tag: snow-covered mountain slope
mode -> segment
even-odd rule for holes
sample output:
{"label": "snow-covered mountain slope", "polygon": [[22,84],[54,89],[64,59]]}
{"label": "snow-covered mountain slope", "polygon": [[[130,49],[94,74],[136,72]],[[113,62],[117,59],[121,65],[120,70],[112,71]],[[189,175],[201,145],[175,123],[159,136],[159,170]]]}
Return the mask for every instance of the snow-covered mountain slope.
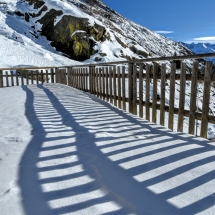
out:
{"label": "snow-covered mountain slope", "polygon": [[[8,57],[14,50],[20,54],[19,60],[25,58],[26,54],[24,50],[28,53],[26,61],[29,64],[38,64],[38,62],[49,65],[56,61],[56,64],[72,64],[74,62],[64,58],[61,53],[63,53],[71,58],[79,61],[92,62],[101,62],[116,61],[128,59],[139,59],[157,56],[170,56],[175,54],[180,55],[190,54],[191,52],[182,45],[152,31],[127,19],[116,12],[103,3],[95,5],[87,5],[84,1],[78,0],[7,0],[5,3],[0,5],[0,35],[2,43],[7,44],[3,41],[9,40],[7,47],[9,47],[8,53],[5,51],[5,56],[0,65],[5,64],[10,66],[10,60],[6,58],[6,54]],[[20,61],[15,64],[24,64]],[[39,60],[34,62],[35,58]]]}
{"label": "snow-covered mountain slope", "polygon": [[49,41],[43,36],[36,38],[31,35],[35,29],[31,28],[32,24],[27,22],[21,17],[15,14],[20,5],[24,4],[23,7],[29,6],[23,2],[14,0],[9,0],[4,2],[8,4],[0,4],[0,67],[2,68],[8,67],[31,66],[46,66],[69,65],[80,64],[79,62],[69,59],[58,52],[54,48],[49,45]]}
{"label": "snow-covered mountain slope", "polygon": [[[199,54],[207,53],[211,53],[215,52],[215,44],[207,43],[193,43],[189,44],[183,43],[181,44],[185,46],[188,48],[194,52],[194,53]],[[215,58],[213,58],[209,59],[212,60],[215,64]]]}

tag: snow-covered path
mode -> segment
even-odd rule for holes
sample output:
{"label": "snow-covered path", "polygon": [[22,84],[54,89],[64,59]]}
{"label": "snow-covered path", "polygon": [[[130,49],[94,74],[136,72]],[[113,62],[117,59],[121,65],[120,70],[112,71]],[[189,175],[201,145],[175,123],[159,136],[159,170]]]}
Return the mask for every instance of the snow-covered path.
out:
{"label": "snow-covered path", "polygon": [[123,214],[166,214],[215,214],[215,145],[211,142],[181,133],[174,133],[163,127],[151,123],[118,109],[94,96],[60,84],[45,84],[4,88],[0,88],[0,207],[1,215],[22,214],[32,215],[67,214]]}

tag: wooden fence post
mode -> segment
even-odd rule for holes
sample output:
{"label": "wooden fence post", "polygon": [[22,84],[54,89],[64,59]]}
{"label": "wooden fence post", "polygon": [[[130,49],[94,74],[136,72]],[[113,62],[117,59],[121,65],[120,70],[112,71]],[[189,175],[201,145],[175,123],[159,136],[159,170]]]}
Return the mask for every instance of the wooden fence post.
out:
{"label": "wooden fence post", "polygon": [[157,76],[158,68],[157,64],[154,63],[153,66],[153,96],[152,111],[152,122],[155,123],[156,123],[157,119],[157,111],[156,107],[157,103]]}
{"label": "wooden fence post", "polygon": [[128,101],[129,105],[129,112],[133,114],[133,68],[134,64],[129,62],[128,67],[129,71],[128,75],[129,89],[129,93],[128,91],[129,95]]}
{"label": "wooden fence post", "polygon": [[110,102],[113,103],[113,102],[112,93],[113,95],[112,88],[112,75],[113,71],[112,73],[112,67],[109,67],[109,79],[110,93]]}
{"label": "wooden fence post", "polygon": [[41,79],[42,85],[44,83],[43,74],[43,70],[41,70],[41,77],[40,75]]}
{"label": "wooden fence post", "polygon": [[102,75],[101,68],[99,68],[99,96],[101,100],[102,98]]}
{"label": "wooden fence post", "polygon": [[208,122],[208,114],[209,110],[210,94],[211,85],[212,67],[212,62],[208,61],[210,62],[206,62],[205,74],[204,83],[203,101],[202,112],[201,127],[201,131],[200,136],[204,138],[207,138]]}
{"label": "wooden fence post", "polygon": [[140,64],[139,67],[139,117],[143,118],[143,64]]}
{"label": "wooden fence post", "polygon": [[104,74],[105,70],[104,72],[104,67],[102,67],[102,86],[103,86],[102,90],[103,98],[102,96],[103,100],[105,100],[105,72]]}
{"label": "wooden fence post", "polygon": [[4,71],[0,70],[0,88],[3,87],[3,72]]}
{"label": "wooden fence post", "polygon": [[14,86],[14,78],[13,71],[10,71],[11,77],[11,85]]}
{"label": "wooden fence post", "polygon": [[191,86],[190,101],[190,105],[189,122],[189,126],[188,133],[190,134],[194,134],[195,130],[195,120],[196,104],[197,88],[198,69],[198,63],[196,60],[193,64],[192,75]]}
{"label": "wooden fence post", "polygon": [[82,90],[85,91],[85,68],[82,68]]}
{"label": "wooden fence post", "polygon": [[166,76],[166,64],[162,64],[161,77],[161,89],[160,104],[160,125],[164,126],[165,124],[165,92]]}
{"label": "wooden fence post", "polygon": [[24,81],[23,72],[22,70],[20,71],[21,75],[21,85],[24,85]]}
{"label": "wooden fence post", "polygon": [[88,86],[88,82],[89,72],[88,73],[89,69],[87,68],[85,68],[86,77],[85,82],[86,80],[85,86],[86,84],[86,92],[89,92]]}
{"label": "wooden fence post", "polygon": [[46,71],[46,83],[49,83],[48,72],[47,68],[45,71]]}
{"label": "wooden fence post", "polygon": [[124,110],[126,111],[126,106],[125,95],[126,97],[125,90],[125,66],[122,66],[122,95],[123,109]]}
{"label": "wooden fence post", "polygon": [[99,74],[99,68],[96,68],[95,73],[96,71],[96,94],[98,98],[99,96],[99,76],[98,78]]}
{"label": "wooden fence post", "polygon": [[178,132],[183,132],[184,113],[185,97],[186,81],[186,63],[182,62],[181,65],[180,83],[180,95],[179,104],[178,121]]}
{"label": "wooden fence post", "polygon": [[114,99],[114,106],[118,107],[117,106],[116,92],[116,67],[114,64],[113,69],[113,85]]}
{"label": "wooden fence post", "polygon": [[8,72],[7,70],[6,73],[6,86],[9,87]]}
{"label": "wooden fence post", "polygon": [[51,83],[54,83],[54,69],[52,67],[51,72]]}
{"label": "wooden fence post", "polygon": [[72,87],[72,67],[68,67],[67,70],[68,82],[68,86]]}
{"label": "wooden fence post", "polygon": [[106,78],[106,101],[109,101],[109,90],[108,85],[109,87],[108,82],[108,67],[105,68],[106,74],[105,72]]}
{"label": "wooden fence post", "polygon": [[174,63],[171,64],[170,82],[170,89],[169,106],[169,115],[168,128],[172,130],[173,130],[174,124],[174,107],[175,91],[175,78],[176,68],[176,64]]}
{"label": "wooden fence post", "polygon": [[133,65],[133,114],[136,115],[137,115],[137,66],[135,65]]}
{"label": "wooden fence post", "polygon": [[118,106],[121,110],[121,72],[120,74],[121,70],[121,68],[119,65],[117,68],[118,82]]}
{"label": "wooden fence post", "polygon": [[35,83],[34,82],[33,77],[33,71],[31,69],[31,84]]}
{"label": "wooden fence post", "polygon": [[[56,83],[59,83],[59,79],[58,68],[55,68],[55,73]],[[37,71],[37,75],[38,77],[38,73]]]}
{"label": "wooden fence post", "polygon": [[19,81],[17,69],[16,71],[16,85],[19,86]]}
{"label": "wooden fence post", "polygon": [[145,92],[146,92],[145,98],[146,102],[145,112],[146,116],[145,115],[146,120],[150,121],[150,110],[149,106],[150,96],[150,65],[148,64],[146,64],[146,88]]}

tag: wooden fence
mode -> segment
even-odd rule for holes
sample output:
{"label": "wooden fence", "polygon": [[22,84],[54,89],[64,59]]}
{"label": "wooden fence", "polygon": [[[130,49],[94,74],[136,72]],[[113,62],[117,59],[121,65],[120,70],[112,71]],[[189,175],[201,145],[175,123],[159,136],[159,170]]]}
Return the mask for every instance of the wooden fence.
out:
{"label": "wooden fence", "polygon": [[[215,124],[215,116],[209,114],[209,110],[211,83],[215,81],[215,76],[212,69],[213,65],[211,61],[206,62],[204,73],[200,73],[198,60],[194,61],[191,68],[182,60],[189,59],[196,59],[206,57],[215,57],[215,53],[208,54],[185,56],[180,56],[156,58],[147,59],[135,61],[125,61],[97,64],[79,65],[63,67],[19,68],[12,68],[17,71],[15,75],[13,72],[8,72],[11,68],[4,68],[0,70],[0,87],[28,84],[35,84],[47,82],[64,84],[95,95],[119,108],[129,112],[140,117],[144,117],[143,112],[145,113],[145,119],[164,126],[165,120],[165,113],[168,112],[168,123],[167,127],[172,130],[174,125],[174,114],[178,115],[177,131],[183,132],[184,124],[184,117],[189,117],[188,134],[195,134],[195,120],[201,120],[200,136],[207,139],[208,123]],[[197,98],[197,86],[200,81],[203,87],[201,112],[197,110],[196,106]],[[189,109],[185,110],[185,94],[186,82],[190,82],[190,105]],[[175,97],[176,81],[180,83],[179,102],[178,108],[175,104]],[[167,106],[166,98],[166,87],[167,81],[169,84],[169,101]],[[176,66],[176,60],[181,62]],[[152,62],[151,66],[148,62]],[[190,72],[188,74],[188,67]],[[150,97],[151,88],[152,93]]]}

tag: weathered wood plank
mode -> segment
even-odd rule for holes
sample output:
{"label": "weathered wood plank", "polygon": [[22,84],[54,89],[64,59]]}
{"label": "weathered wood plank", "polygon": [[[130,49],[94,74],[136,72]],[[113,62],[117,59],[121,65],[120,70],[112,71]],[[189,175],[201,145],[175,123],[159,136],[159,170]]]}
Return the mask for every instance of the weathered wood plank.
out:
{"label": "weathered wood plank", "polygon": [[119,66],[117,67],[117,71],[118,85],[118,106],[121,110],[122,107],[121,106],[122,101],[121,100],[121,77],[120,79],[121,67]]}
{"label": "weathered wood plank", "polygon": [[68,86],[72,87],[72,67],[68,67],[67,69],[67,73],[68,75],[67,74],[68,78]]}
{"label": "weathered wood plank", "polygon": [[109,101],[109,90],[108,77],[108,67],[105,67],[105,72],[106,86],[106,101]]}
{"label": "weathered wood plank", "polygon": [[76,69],[72,68],[72,87],[75,88],[75,70]]}
{"label": "weathered wood plank", "polygon": [[89,89],[88,87],[89,79],[89,69],[87,68],[85,69],[86,75],[86,80],[85,78],[86,82],[86,90],[88,93]]}
{"label": "weathered wood plank", "polygon": [[85,68],[82,69],[83,79],[83,91],[86,91],[86,87],[85,82],[86,84],[85,78],[86,80]]}
{"label": "weathered wood plank", "polygon": [[83,88],[83,84],[82,77],[83,79],[82,72],[82,68],[80,68],[79,71],[80,71],[79,76],[80,74],[80,90],[84,89]]}
{"label": "weathered wood plank", "polygon": [[23,71],[20,71],[21,75],[21,85],[24,85],[24,80]]}
{"label": "weathered wood plank", "polygon": [[11,77],[11,85],[14,86],[14,78],[13,71],[10,71]]}
{"label": "weathered wood plank", "polygon": [[54,69],[52,67],[51,72],[51,83],[54,83]]}
{"label": "weathered wood plank", "polygon": [[145,92],[146,92],[145,100],[146,102],[145,111],[146,117],[145,115],[146,120],[149,120],[150,122],[150,109],[149,105],[150,99],[150,65],[148,64],[146,64],[146,88]]}
{"label": "weathered wood plank", "polygon": [[99,76],[98,78],[99,74],[99,70],[97,67],[95,73],[96,71],[96,94],[98,98],[99,96]]}
{"label": "weathered wood plank", "polygon": [[205,74],[204,87],[202,109],[201,129],[200,136],[204,138],[207,138],[208,122],[209,105],[210,99],[211,80],[212,72],[212,62],[208,61],[209,62],[206,62]]}
{"label": "weathered wood plank", "polygon": [[128,75],[128,79],[129,89],[128,88],[129,92],[128,92],[129,94],[129,103],[128,101],[129,105],[129,112],[133,114],[133,68],[134,64],[133,63],[129,63],[128,66],[128,73],[129,71]]}
{"label": "weathered wood plank", "polygon": [[6,87],[9,87],[9,82],[8,75],[8,71],[6,71]]}
{"label": "weathered wood plank", "polygon": [[189,122],[188,133],[190,134],[194,134],[195,132],[195,120],[196,104],[197,88],[197,84],[198,68],[198,63],[196,60],[193,64],[192,73],[191,89],[190,98],[190,107]]}
{"label": "weathered wood plank", "polygon": [[166,64],[162,64],[161,75],[161,89],[160,104],[160,125],[163,125],[164,127],[165,123],[165,109],[164,111],[165,103],[165,92],[166,76]]}
{"label": "weathered wood plank", "polygon": [[109,67],[109,79],[110,93],[110,102],[113,103],[113,98],[112,97],[113,93],[112,88],[112,73],[113,75],[112,67]]}
{"label": "weathered wood plank", "polygon": [[181,70],[180,87],[180,93],[179,104],[178,121],[178,132],[183,132],[184,115],[185,98],[186,82],[186,63],[182,62],[181,65]]}
{"label": "weathered wood plank", "polygon": [[29,85],[29,74],[28,76],[29,71],[27,69],[26,74],[26,84]]}
{"label": "weathered wood plank", "polygon": [[44,82],[44,77],[43,70],[41,70],[41,79],[42,85]]}
{"label": "weathered wood plank", "polygon": [[100,67],[99,72],[99,96],[101,100],[102,98],[102,72]]}
{"label": "weathered wood plank", "polygon": [[156,108],[157,100],[157,76],[158,68],[157,64],[153,64],[153,99],[152,114],[152,122],[155,123],[157,122],[157,112]]}
{"label": "weathered wood plank", "polygon": [[80,80],[80,68],[78,68],[77,71],[77,82],[78,84],[77,89],[81,90],[80,89],[80,85],[81,81]]}
{"label": "weathered wood plank", "polygon": [[18,73],[16,70],[16,85],[19,86],[19,82]]}
{"label": "weathered wood plank", "polygon": [[84,91],[84,79],[83,68],[81,68],[81,90]]}
{"label": "weathered wood plank", "polygon": [[34,82],[33,77],[33,71],[31,69],[31,84],[35,83]]}
{"label": "weathered wood plank", "polygon": [[139,117],[143,118],[143,107],[142,103],[143,101],[143,64],[140,64],[139,67]]}
{"label": "weathered wood plank", "polygon": [[46,83],[49,83],[48,72],[48,70],[44,70],[46,71]]}
{"label": "weathered wood plank", "polygon": [[122,96],[123,110],[127,111],[126,110],[126,100],[125,97],[126,99],[126,95],[125,92],[126,94],[125,87],[125,66],[122,66]]}
{"label": "weathered wood plank", "polygon": [[0,88],[2,88],[4,86],[3,81],[3,72],[4,71],[0,70]]}
{"label": "weathered wood plank", "polygon": [[91,81],[92,83],[91,82],[92,86],[92,94],[94,94],[94,67],[91,67],[91,79],[92,77]]}
{"label": "weathered wood plank", "polygon": [[174,108],[175,92],[175,77],[176,69],[176,65],[175,63],[171,63],[171,67],[170,80],[170,88],[169,105],[169,111],[168,128],[172,130],[173,130],[174,122]]}
{"label": "weathered wood plank", "polygon": [[116,66],[113,66],[113,85],[114,99],[114,106],[117,106],[116,92]]}
{"label": "weathered wood plank", "polygon": [[102,87],[103,85],[102,90],[103,96],[103,100],[105,100],[105,71],[103,66],[102,69]]}
{"label": "weathered wood plank", "polygon": [[133,114],[136,115],[137,115],[137,66],[135,63],[133,66]]}

